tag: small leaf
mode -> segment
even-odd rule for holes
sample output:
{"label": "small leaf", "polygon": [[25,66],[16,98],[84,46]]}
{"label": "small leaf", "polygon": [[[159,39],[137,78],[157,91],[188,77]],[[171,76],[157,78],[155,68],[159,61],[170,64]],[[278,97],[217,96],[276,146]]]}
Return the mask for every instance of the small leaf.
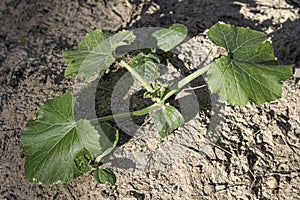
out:
{"label": "small leaf", "polygon": [[99,73],[102,69],[108,69],[118,56],[115,53],[116,48],[121,46],[130,44],[135,38],[134,34],[130,31],[124,30],[117,33],[113,35],[103,31],[99,30],[95,30],[87,35],[73,50],[63,52],[63,56],[67,61],[67,68],[65,72],[65,77],[68,77],[72,75],[77,74],[77,76],[82,76],[89,77],[95,73]]}
{"label": "small leaf", "polygon": [[117,144],[119,137],[119,133],[117,129],[111,126],[107,123],[102,123],[101,125],[100,123],[101,130],[99,131],[100,135],[100,145],[102,148],[100,154],[99,161],[113,150]]}
{"label": "small leaf", "polygon": [[163,28],[156,31],[152,33],[152,35],[157,41],[157,46],[162,50],[166,52],[169,51],[178,45],[186,38],[187,34],[187,29],[184,25],[178,24],[173,24],[167,29]]}
{"label": "small leaf", "polygon": [[74,106],[74,98],[70,93],[66,93],[53,99],[47,100],[45,104],[39,107],[36,116],[36,120],[30,120],[21,136],[21,146],[25,154],[25,176],[29,181],[46,185],[50,185],[59,181],[66,182],[90,170],[88,166],[89,161],[96,157],[100,153],[101,147],[99,142],[100,136],[97,131],[88,120],[79,120],[77,123],[74,119],[74,114],[73,110]]}
{"label": "small leaf", "polygon": [[115,175],[111,170],[103,168],[97,168],[94,172],[94,176],[93,176],[96,181],[102,184],[109,183],[110,185],[114,185],[116,182],[116,177]]}
{"label": "small leaf", "polygon": [[132,61],[129,63],[128,64],[133,68],[142,76],[145,81],[149,82],[153,81],[159,77],[160,76],[159,65],[159,59],[156,55],[152,54],[147,54],[146,56],[143,52],[140,53],[134,57],[133,61]]}
{"label": "small leaf", "polygon": [[156,112],[154,116],[154,123],[157,129],[160,136],[164,138],[165,137],[167,136],[171,133],[176,129],[180,127],[184,122],[184,119],[180,112],[175,108],[171,106],[167,106],[163,105],[161,109]]}
{"label": "small leaf", "polygon": [[94,159],[87,149],[84,148],[75,155],[74,161],[77,168],[81,173],[85,173],[91,171],[91,169],[90,162]]}
{"label": "small leaf", "polygon": [[164,96],[168,90],[167,85],[160,85],[157,83],[156,82],[154,89],[154,91],[150,92],[149,91],[145,92],[143,97],[146,98],[150,98],[154,101],[161,100]]}
{"label": "small leaf", "polygon": [[292,76],[293,72],[293,66],[279,66],[274,56],[272,45],[268,40],[267,36],[263,33],[246,28],[241,28],[225,24],[216,24],[208,32],[209,39],[219,46],[223,47],[227,50],[228,54],[227,56],[223,56],[215,60],[208,71],[208,84],[211,91],[220,95],[221,99],[225,100],[232,105],[236,105],[243,106],[250,100],[259,105],[269,101],[271,101],[281,97],[282,90],[281,81],[285,80]]}

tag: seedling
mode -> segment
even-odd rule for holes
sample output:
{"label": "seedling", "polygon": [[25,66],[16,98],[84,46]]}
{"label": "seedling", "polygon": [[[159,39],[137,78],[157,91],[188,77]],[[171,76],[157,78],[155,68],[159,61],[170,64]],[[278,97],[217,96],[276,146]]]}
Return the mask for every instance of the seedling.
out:
{"label": "seedling", "polygon": [[[246,28],[241,28],[226,24],[217,24],[210,28],[207,35],[212,42],[226,50],[227,54],[215,59],[212,63],[199,69],[172,86],[159,85],[156,80],[159,76],[159,64],[164,61],[159,55],[159,51],[168,52],[183,41],[187,34],[186,26],[175,24],[166,29],[162,28],[154,30],[149,36],[140,41],[136,41],[136,34],[132,31],[124,30],[114,34],[100,30],[96,30],[90,33],[72,50],[63,52],[63,56],[67,62],[67,68],[65,72],[65,77],[78,76],[88,77],[103,70],[108,70],[113,63],[117,62],[129,71],[134,79],[141,83],[146,90],[144,97],[153,100],[153,105],[133,112],[101,117],[96,119],[81,119],[75,122],[74,115],[74,96],[69,93],[47,100],[44,105],[40,106],[36,113],[36,119],[29,121],[21,137],[21,146],[25,154],[25,175],[29,181],[46,185],[51,185],[58,182],[67,182],[87,172],[91,172],[96,180],[101,183],[115,184],[116,178],[112,171],[101,167],[101,159],[113,150],[118,140],[118,130],[107,123],[102,123],[108,120],[143,115],[155,111],[153,121],[159,135],[165,138],[184,123],[184,118],[176,108],[166,103],[169,98],[191,81],[207,72],[208,76],[208,86],[212,93],[218,93],[221,99],[232,105],[245,106],[249,100],[258,105],[271,101],[281,97],[282,89],[281,81],[285,80],[291,77],[293,73],[293,66],[280,66],[275,59],[272,46],[267,36],[263,33]],[[138,51],[129,51],[133,45],[145,46],[149,42],[156,45],[150,49],[142,49]],[[132,60],[126,63],[119,55],[124,52],[130,55]],[[91,125],[98,121],[97,126]]]}

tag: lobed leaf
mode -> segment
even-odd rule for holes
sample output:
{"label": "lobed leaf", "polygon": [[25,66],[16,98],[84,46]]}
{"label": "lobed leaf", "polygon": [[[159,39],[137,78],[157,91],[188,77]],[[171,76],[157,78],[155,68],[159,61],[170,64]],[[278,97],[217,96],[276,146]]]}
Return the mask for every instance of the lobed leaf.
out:
{"label": "lobed leaf", "polygon": [[100,30],[95,30],[87,35],[73,50],[63,52],[63,56],[66,60],[67,64],[67,68],[65,72],[65,77],[69,77],[73,75],[89,77],[95,73],[99,73],[101,70],[108,69],[118,56],[115,53],[116,48],[121,46],[130,44],[135,38],[134,34],[130,31],[124,30],[112,35],[113,34]]}
{"label": "lobed leaf", "polygon": [[65,71],[65,77],[69,77],[75,75],[79,70],[82,64],[88,55],[95,47],[108,38],[112,35],[111,33],[100,30],[94,30],[86,35],[84,39],[76,46],[71,50],[62,52],[62,56],[66,59],[67,65],[67,67]]}
{"label": "lobed leaf", "polygon": [[[25,175],[28,180],[35,183],[41,183],[45,185],[50,185],[59,182],[66,182],[82,174],[91,170],[90,163],[97,156],[101,153],[109,152],[109,147],[105,146],[102,141],[100,146],[100,139],[103,140],[100,136],[98,132],[91,123],[87,120],[82,119],[76,122],[74,118],[74,98],[69,92],[62,95],[48,100],[47,100],[45,104],[39,107],[36,113],[36,119],[29,121],[24,131],[21,136],[21,147],[25,154]],[[109,130],[108,125],[104,125],[105,131]],[[104,148],[100,148],[102,144]]]}
{"label": "lobed leaf", "polygon": [[160,136],[164,138],[165,137],[172,133],[175,129],[179,128],[184,122],[184,119],[180,112],[175,108],[171,106],[167,105],[163,105],[161,109],[156,112],[154,116],[154,123],[157,129]]}
{"label": "lobed leaf", "polygon": [[281,97],[282,90],[281,81],[285,80],[292,76],[293,72],[293,66],[279,66],[274,56],[273,48],[266,35],[263,33],[246,28],[234,27],[236,26],[225,24],[215,24],[208,32],[208,38],[217,45],[226,49],[228,53],[228,56],[223,56],[215,60],[208,71],[208,84],[211,91],[220,95],[221,99],[225,100],[232,105],[236,105],[243,106],[250,100],[259,105],[269,101],[271,101]]}

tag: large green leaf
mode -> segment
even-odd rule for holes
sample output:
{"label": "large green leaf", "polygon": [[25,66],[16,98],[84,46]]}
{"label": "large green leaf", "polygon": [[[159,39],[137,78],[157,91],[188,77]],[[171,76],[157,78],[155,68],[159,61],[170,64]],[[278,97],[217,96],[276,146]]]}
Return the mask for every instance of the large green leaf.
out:
{"label": "large green leaf", "polygon": [[66,93],[58,97],[49,100],[43,105],[38,108],[35,120],[29,121],[21,137],[21,147],[23,148],[25,155],[25,176],[29,181],[46,185],[50,185],[59,181],[66,182],[90,170],[89,163],[94,158],[101,152],[101,147],[99,142],[100,136],[96,129],[91,124],[88,120],[79,120],[77,123],[74,119],[73,107],[74,105],[74,98],[70,93]]}
{"label": "large green leaf", "polygon": [[173,24],[167,29],[165,28],[159,29],[151,34],[157,40],[156,42],[158,47],[162,50],[166,52],[169,51],[178,45],[186,38],[187,34],[187,29],[184,25],[178,24]]}
{"label": "large green leaf", "polygon": [[87,35],[73,50],[63,52],[63,56],[67,62],[67,68],[65,72],[65,77],[68,77],[77,74],[77,76],[83,76],[88,77],[105,69],[109,68],[111,64],[115,61],[116,57],[115,52],[116,48],[121,46],[130,44],[135,38],[134,34],[130,31],[124,30],[117,33],[113,35],[108,33],[101,30],[95,30]]}
{"label": "large green leaf", "polygon": [[226,24],[216,24],[209,30],[208,35],[209,39],[219,46],[225,48],[229,54],[216,59],[208,71],[208,82],[210,90],[214,93],[218,93],[223,100],[225,100],[232,105],[238,105],[243,106],[250,100],[259,105],[265,102],[271,101],[281,97],[282,90],[281,81],[287,79],[293,75],[293,66],[279,66],[274,56],[272,45],[268,40],[267,36],[263,33],[246,28],[241,28]]}
{"label": "large green leaf", "polygon": [[167,105],[163,105],[162,108],[157,111],[154,116],[154,123],[157,129],[159,134],[161,137],[165,137],[172,133],[173,131],[174,130],[178,128],[184,123],[184,119],[180,112],[175,108],[171,106]]}
{"label": "large green leaf", "polygon": [[160,76],[160,72],[159,69],[160,63],[159,65],[160,60],[156,55],[149,53],[151,54],[145,54],[142,52],[141,51],[138,55],[134,56],[134,59],[129,63],[128,64],[133,68],[142,76],[145,81],[150,82],[156,79]]}
{"label": "large green leaf", "polygon": [[116,181],[116,177],[114,173],[111,170],[103,168],[97,168],[94,172],[94,179],[100,183],[105,184],[105,183],[109,183],[110,185],[114,185]]}

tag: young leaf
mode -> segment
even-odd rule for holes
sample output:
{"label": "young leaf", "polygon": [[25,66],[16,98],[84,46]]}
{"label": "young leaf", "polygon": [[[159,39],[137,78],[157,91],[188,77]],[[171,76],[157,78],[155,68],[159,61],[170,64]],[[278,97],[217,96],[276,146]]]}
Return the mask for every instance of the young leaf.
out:
{"label": "young leaf", "polygon": [[73,108],[74,104],[74,98],[70,93],[66,93],[58,97],[49,100],[43,105],[38,108],[35,120],[29,121],[21,137],[21,146],[25,154],[25,176],[29,181],[46,185],[50,185],[59,181],[66,182],[90,170],[88,166],[89,161],[100,153],[101,147],[99,143],[100,136],[96,129],[92,126],[88,120],[80,120],[76,122],[74,118]]}
{"label": "young leaf", "polygon": [[157,83],[156,82],[154,89],[154,91],[152,92],[145,92],[143,97],[146,98],[150,98],[154,101],[160,100],[158,101],[160,101],[164,96],[168,90],[167,85],[160,85]]}
{"label": "young leaf", "polygon": [[96,181],[102,184],[109,183],[110,185],[114,185],[116,182],[116,177],[115,175],[111,170],[103,168],[98,168],[94,171],[94,175],[93,176]]}
{"label": "young leaf", "polygon": [[140,53],[134,57],[133,61],[132,61],[129,63],[128,64],[133,68],[142,76],[145,81],[150,82],[156,79],[160,76],[159,65],[159,59],[156,55],[152,54],[145,55],[143,52]]}
{"label": "young leaf", "polygon": [[157,129],[160,136],[164,138],[165,137],[172,133],[172,131],[178,128],[184,123],[184,119],[180,112],[175,108],[171,106],[167,106],[163,105],[161,109],[156,112],[154,116],[154,123]]}
{"label": "young leaf", "polygon": [[268,40],[267,36],[263,33],[246,28],[241,28],[226,24],[215,24],[208,32],[208,36],[211,41],[227,50],[228,54],[227,56],[223,56],[215,60],[208,71],[208,83],[210,90],[214,93],[218,93],[222,99],[233,105],[243,106],[250,100],[259,105],[269,101],[271,101],[281,97],[282,90],[281,81],[285,80],[292,76],[293,72],[293,66],[279,66],[274,56],[272,45]]}
{"label": "young leaf", "polygon": [[117,47],[130,44],[135,38],[134,34],[130,31],[124,30],[117,33],[113,35],[103,31],[99,30],[95,30],[87,35],[73,50],[63,52],[63,56],[67,62],[67,68],[65,72],[65,78],[73,75],[89,77],[95,73],[97,73],[104,69],[108,69],[115,60],[117,56],[114,54]]}
{"label": "young leaf", "polygon": [[169,51],[178,45],[186,38],[187,34],[187,29],[184,25],[178,24],[173,24],[167,29],[160,29],[152,33],[152,35],[157,41],[157,46],[162,50],[166,52]]}
{"label": "young leaf", "polygon": [[90,166],[90,162],[94,159],[93,157],[87,149],[84,148],[76,154],[75,157],[74,161],[77,168],[82,174],[87,172],[91,171],[92,167]]}
{"label": "young leaf", "polygon": [[107,123],[102,123],[101,125],[100,123],[101,130],[99,131],[100,135],[100,145],[102,149],[101,148],[100,156],[98,156],[97,161],[100,161],[101,159],[102,158],[108,154],[114,149],[117,144],[119,137],[119,133],[117,129],[111,126]]}

